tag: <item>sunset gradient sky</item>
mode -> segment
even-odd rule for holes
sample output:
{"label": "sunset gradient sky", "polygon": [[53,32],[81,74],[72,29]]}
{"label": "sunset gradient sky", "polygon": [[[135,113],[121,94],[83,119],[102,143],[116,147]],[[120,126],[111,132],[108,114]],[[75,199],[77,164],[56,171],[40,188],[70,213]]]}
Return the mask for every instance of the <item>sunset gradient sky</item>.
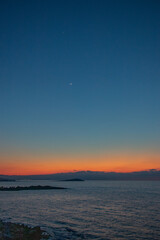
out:
{"label": "sunset gradient sky", "polygon": [[1,0],[0,5],[0,151],[0,174],[42,174],[83,170],[127,172],[151,169],[160,169],[160,34],[160,1],[154,0],[63,0]]}

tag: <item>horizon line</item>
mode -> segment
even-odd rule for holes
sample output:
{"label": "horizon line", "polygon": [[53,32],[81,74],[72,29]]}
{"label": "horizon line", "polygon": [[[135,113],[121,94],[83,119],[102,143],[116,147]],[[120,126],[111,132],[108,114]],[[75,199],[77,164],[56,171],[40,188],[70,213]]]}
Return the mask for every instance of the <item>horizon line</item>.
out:
{"label": "horizon line", "polygon": [[42,173],[38,174],[1,174],[0,172],[0,176],[37,176],[42,175],[40,176],[51,175],[62,174],[77,173],[83,173],[81,172],[85,173],[89,172],[96,173],[113,173],[117,174],[115,173],[119,174],[117,173],[126,174],[138,173],[147,172],[155,172],[160,171],[160,168],[156,168],[158,169],[147,169],[139,171],[126,172],[118,171],[99,171],[83,170],[72,171],[64,172],[49,173],[43,174],[45,173],[41,174]]}

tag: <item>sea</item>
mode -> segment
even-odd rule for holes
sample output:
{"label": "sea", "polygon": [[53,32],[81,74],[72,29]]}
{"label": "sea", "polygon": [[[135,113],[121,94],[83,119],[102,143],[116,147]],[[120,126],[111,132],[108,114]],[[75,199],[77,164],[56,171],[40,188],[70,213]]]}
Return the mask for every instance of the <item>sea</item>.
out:
{"label": "sea", "polygon": [[67,239],[96,239],[102,240],[117,239],[134,240],[139,239],[160,240],[160,181],[104,181],[100,180],[94,181],[90,180],[81,182],[73,182],[41,180],[26,180],[28,181],[4,182],[0,182],[0,186],[17,186],[46,185],[64,187],[68,189],[54,190],[29,190],[13,192],[4,192],[0,191],[0,219],[7,221],[26,224],[30,226],[40,226],[50,234],[52,239],[60,240]]}

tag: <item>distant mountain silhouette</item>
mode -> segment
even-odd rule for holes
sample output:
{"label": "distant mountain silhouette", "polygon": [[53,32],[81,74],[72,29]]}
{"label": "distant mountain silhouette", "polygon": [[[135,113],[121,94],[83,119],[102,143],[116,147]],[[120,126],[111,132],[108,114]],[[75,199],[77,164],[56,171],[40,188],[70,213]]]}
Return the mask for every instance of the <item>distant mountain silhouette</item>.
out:
{"label": "distant mountain silhouette", "polygon": [[[7,176],[3,175],[3,178],[4,179],[8,179],[19,180],[23,179],[40,180],[55,180],[74,179],[93,180],[160,180],[160,170],[154,169],[149,169],[151,170],[135,172],[127,173],[114,172],[86,171],[81,171],[65,173],[61,173],[44,175],[36,175],[16,176]],[[1,178],[2,176],[2,175],[0,175]]]}
{"label": "distant mountain silhouette", "polygon": [[7,181],[7,182],[11,181],[12,182],[16,180],[14,179],[7,179],[4,175],[4,178],[0,177],[0,181]]}

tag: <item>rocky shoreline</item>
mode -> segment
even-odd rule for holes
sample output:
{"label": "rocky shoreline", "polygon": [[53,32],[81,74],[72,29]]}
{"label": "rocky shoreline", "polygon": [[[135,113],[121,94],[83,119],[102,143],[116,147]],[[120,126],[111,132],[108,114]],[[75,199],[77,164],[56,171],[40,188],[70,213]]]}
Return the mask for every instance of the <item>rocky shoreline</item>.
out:
{"label": "rocky shoreline", "polygon": [[40,228],[39,226],[35,227],[31,227],[23,224],[19,224],[15,223],[7,222],[0,220],[0,239],[3,240],[51,240],[51,239],[50,235]]}

